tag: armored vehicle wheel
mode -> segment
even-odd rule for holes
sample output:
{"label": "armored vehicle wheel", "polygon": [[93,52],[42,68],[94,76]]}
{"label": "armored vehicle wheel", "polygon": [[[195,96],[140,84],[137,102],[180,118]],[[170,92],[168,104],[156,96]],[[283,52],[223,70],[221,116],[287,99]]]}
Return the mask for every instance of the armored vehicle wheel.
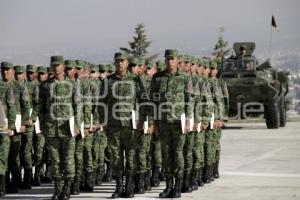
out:
{"label": "armored vehicle wheel", "polygon": [[265,105],[265,109],[264,114],[265,114],[266,124],[268,129],[277,129],[279,127],[279,123],[280,119],[278,106],[275,102],[275,104],[271,104]]}
{"label": "armored vehicle wheel", "polygon": [[280,118],[280,127],[285,127],[286,123],[287,116],[286,112],[285,103],[285,98],[283,97],[281,97],[279,103],[278,103]]}

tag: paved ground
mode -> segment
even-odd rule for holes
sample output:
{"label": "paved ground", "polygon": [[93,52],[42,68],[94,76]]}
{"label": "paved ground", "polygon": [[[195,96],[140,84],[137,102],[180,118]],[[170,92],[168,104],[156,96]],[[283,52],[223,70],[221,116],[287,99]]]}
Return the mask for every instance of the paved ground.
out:
{"label": "paved ground", "polygon": [[[300,122],[289,122],[286,127],[275,130],[267,130],[264,123],[257,123],[229,124],[227,129],[223,131],[222,145],[221,178],[191,194],[184,194],[182,199],[231,200],[289,200],[300,199]],[[16,195],[8,195],[6,199],[49,199],[52,192],[52,185],[35,188],[30,191],[22,191]],[[106,184],[100,187],[96,187],[95,193],[84,193],[79,196],[74,197],[71,199],[108,199],[115,188],[113,184]],[[158,193],[164,188],[164,182],[161,187],[153,189],[152,191],[143,195],[136,195],[136,199],[153,199],[158,197]]]}

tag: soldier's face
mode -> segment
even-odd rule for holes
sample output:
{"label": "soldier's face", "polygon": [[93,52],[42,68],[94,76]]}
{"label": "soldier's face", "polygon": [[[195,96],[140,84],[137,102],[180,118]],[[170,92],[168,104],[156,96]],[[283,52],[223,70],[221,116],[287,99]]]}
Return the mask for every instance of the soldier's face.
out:
{"label": "soldier's face", "polygon": [[21,81],[25,80],[26,79],[25,76],[26,78],[25,74],[26,73],[16,73],[15,76],[16,80]]}
{"label": "soldier's face", "polygon": [[48,74],[46,73],[38,73],[38,80],[41,82],[43,82],[47,80],[48,78]]}
{"label": "soldier's face", "polygon": [[146,66],[147,65],[139,65],[139,74],[140,76],[145,74],[147,69]]}
{"label": "soldier's face", "polygon": [[216,77],[217,73],[218,73],[218,69],[216,68],[212,68],[210,71],[210,77]]}
{"label": "soldier's face", "polygon": [[90,78],[94,80],[98,79],[100,74],[98,73],[100,72],[91,72],[90,74]]}
{"label": "soldier's face", "polygon": [[204,68],[203,72],[203,76],[208,77],[210,73],[210,69],[207,67],[205,68]]}
{"label": "soldier's face", "polygon": [[69,79],[73,79],[75,76],[76,72],[76,68],[66,68],[66,75]]}
{"label": "soldier's face", "polygon": [[178,59],[175,57],[167,57],[165,60],[166,65],[167,69],[172,69],[170,70],[174,69],[177,69],[178,65]]}
{"label": "soldier's face", "polygon": [[36,79],[36,75],[38,75],[34,72],[28,72],[26,73],[27,77],[28,78],[26,79],[31,81]]}
{"label": "soldier's face", "polygon": [[53,65],[52,67],[53,71],[53,75],[55,76],[59,76],[64,74],[65,66],[62,64],[56,64],[58,65]]}
{"label": "soldier's face", "polygon": [[9,81],[13,79],[14,75],[14,69],[10,68],[8,69],[1,69],[1,75],[4,81]]}
{"label": "soldier's face", "polygon": [[83,78],[85,73],[83,68],[77,68],[76,73],[77,78],[81,79],[82,78]]}
{"label": "soldier's face", "polygon": [[156,67],[152,67],[151,69],[148,69],[146,73],[147,75],[153,77],[151,76],[155,76],[154,75],[157,71]]}
{"label": "soldier's face", "polygon": [[119,59],[121,60],[115,60],[115,64],[117,68],[117,71],[120,72],[126,72],[128,67],[128,60],[124,59]]}
{"label": "soldier's face", "polygon": [[131,68],[132,73],[136,75],[139,75],[139,69],[140,69],[138,65],[134,66]]}
{"label": "soldier's face", "polygon": [[201,65],[200,64],[197,68],[197,73],[198,75],[202,75],[203,73],[203,66]]}

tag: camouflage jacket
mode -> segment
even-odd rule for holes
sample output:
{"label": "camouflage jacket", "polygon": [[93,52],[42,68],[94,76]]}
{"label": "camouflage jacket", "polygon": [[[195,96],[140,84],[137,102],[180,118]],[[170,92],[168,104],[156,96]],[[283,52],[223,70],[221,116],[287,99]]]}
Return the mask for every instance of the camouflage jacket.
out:
{"label": "camouflage jacket", "polygon": [[[16,107],[15,99],[13,91],[11,87],[9,87],[9,85],[4,82],[0,81],[0,133],[5,133],[9,130],[7,129],[15,129],[15,121],[17,112]],[[7,123],[6,121],[7,118]]]}
{"label": "camouflage jacket", "polygon": [[208,124],[209,123],[212,116],[212,114],[214,111],[214,107],[210,86],[208,83],[207,79],[204,78],[200,76],[198,76],[198,81],[197,81],[199,93],[195,98],[195,105],[196,109],[194,110],[195,114],[195,123],[199,123],[200,122],[206,124]]}
{"label": "camouflage jacket", "polygon": [[128,71],[122,79],[117,73],[115,73],[109,76],[103,81],[100,93],[100,104],[102,105],[98,106],[99,120],[101,124],[107,122],[107,127],[132,127],[132,110],[136,111],[136,120],[145,121],[146,112],[144,106],[139,107],[144,101],[141,96],[146,92],[139,77],[129,72]]}
{"label": "camouflage jacket", "polygon": [[102,83],[102,81],[100,80],[90,79],[90,91],[92,98],[92,109],[93,121],[93,125],[100,125],[99,118],[99,114],[97,108],[98,108],[99,98],[100,91]]}
{"label": "camouflage jacket", "polygon": [[15,102],[16,114],[21,114],[22,118],[22,120],[21,124],[24,125],[29,126],[29,122],[30,106],[30,100],[28,90],[25,84],[20,84],[15,80],[13,80],[9,82],[9,83],[1,81],[2,82],[0,83],[4,85],[0,87],[10,87],[13,91],[15,99]]}
{"label": "camouflage jacket", "polygon": [[192,116],[191,103],[192,99],[191,96],[193,93],[193,85],[192,81],[190,77],[181,73],[178,71],[173,75],[169,74],[166,70],[164,70],[154,75],[151,83],[150,94],[150,100],[156,104],[156,111],[153,115],[154,119],[159,120],[166,121],[171,123],[176,122],[181,119],[180,115],[185,114],[186,117],[191,118]]}
{"label": "camouflage jacket", "polygon": [[219,81],[219,79],[215,78],[209,78],[208,81],[209,81],[212,94],[212,98],[214,103],[214,116],[216,120],[224,120],[225,114],[225,108],[223,99],[224,99],[221,87]]}
{"label": "camouflage jacket", "polygon": [[[81,121],[82,105],[81,99],[75,84],[66,78],[62,81],[59,81],[52,78],[43,83],[40,88],[39,97],[40,112],[41,119],[44,123],[41,124],[41,130],[45,133],[47,137],[59,137],[70,136],[70,131],[69,120],[73,115],[75,119],[75,128],[79,129]],[[59,132],[60,129],[66,129],[65,131]]]}

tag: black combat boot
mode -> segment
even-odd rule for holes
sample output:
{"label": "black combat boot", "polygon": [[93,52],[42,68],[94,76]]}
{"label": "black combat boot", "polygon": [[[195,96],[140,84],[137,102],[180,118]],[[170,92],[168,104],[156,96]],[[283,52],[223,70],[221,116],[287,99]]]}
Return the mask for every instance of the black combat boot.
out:
{"label": "black combat boot", "polygon": [[51,183],[52,182],[52,178],[50,166],[48,165],[46,165],[46,169],[45,174],[42,180],[43,183]]}
{"label": "black combat boot", "polygon": [[[19,189],[19,183],[20,179],[19,175],[19,171],[11,171],[11,177],[12,175],[11,181],[9,185],[7,185],[6,190],[7,193],[18,193]],[[9,174],[8,175],[9,177]]]}
{"label": "black combat boot", "polygon": [[218,179],[220,177],[219,174],[219,161],[216,161],[215,165],[214,166],[214,178]]}
{"label": "black combat boot", "polygon": [[93,181],[93,174],[92,172],[88,172],[87,171],[84,185],[84,189],[86,189],[83,191],[92,192],[93,192],[94,188]]}
{"label": "black combat boot", "polygon": [[210,181],[213,182],[214,180],[214,168],[215,164],[213,164],[210,168]]}
{"label": "black combat boot", "polygon": [[190,178],[190,184],[191,188],[193,191],[198,190],[198,185],[199,171],[201,170],[197,169],[194,169],[192,172],[192,176]]}
{"label": "black combat boot", "polygon": [[142,173],[140,173],[136,175],[135,186],[135,194],[143,194],[145,193],[144,184],[144,174]]}
{"label": "black combat boot", "polygon": [[98,167],[100,168],[97,168],[96,172],[95,185],[101,185],[104,177],[105,171],[103,167]]}
{"label": "black combat boot", "polygon": [[123,190],[123,179],[121,174],[119,175],[117,175],[116,178],[116,189],[112,195],[113,200],[114,199],[123,197],[122,196]]}
{"label": "black combat boot", "polygon": [[151,185],[150,181],[151,177],[151,170],[148,170],[145,174],[145,178],[144,183],[145,191],[151,191]]}
{"label": "black combat boot", "polygon": [[[188,193],[192,192],[192,190],[190,186],[190,172],[185,171],[184,173],[183,184],[181,190],[182,193]],[[176,185],[176,182],[175,183]]]}
{"label": "black combat boot", "polygon": [[60,200],[69,200],[70,198],[70,189],[73,179],[74,178],[65,178],[64,183],[60,197]]}
{"label": "black combat boot", "polygon": [[104,182],[111,182],[112,180],[112,170],[111,165],[109,162],[107,165],[106,173],[104,177]]}
{"label": "black combat boot", "polygon": [[175,184],[173,190],[171,192],[170,198],[180,198],[181,196],[182,182],[182,178],[177,178],[179,177],[175,178]]}
{"label": "black combat boot", "polygon": [[204,178],[203,176],[204,183],[209,184],[211,181],[210,177],[211,175],[211,167],[209,166],[205,166],[204,171]]}
{"label": "black combat boot", "polygon": [[155,169],[154,167],[152,171],[151,182],[151,186],[154,187],[159,187],[160,183],[159,174],[159,168],[155,167]]}
{"label": "black combat boot", "polygon": [[58,177],[54,178],[54,193],[51,199],[52,200],[58,200],[60,199],[61,191],[61,182],[60,178],[56,178]]}
{"label": "black combat boot", "polygon": [[126,178],[125,186],[125,190],[123,194],[123,197],[126,198],[133,198],[134,196],[134,179],[133,175],[127,175]]}
{"label": "black combat boot", "polygon": [[79,195],[80,193],[80,182],[81,178],[79,176],[75,176],[74,180],[71,186],[71,192],[70,190],[71,195]]}
{"label": "black combat boot", "polygon": [[159,198],[170,198],[171,193],[173,186],[173,177],[169,176],[166,176],[166,188],[159,194]]}
{"label": "black combat boot", "polygon": [[40,166],[36,166],[35,169],[34,177],[32,183],[33,186],[40,186],[41,184],[40,175],[41,177],[41,167]]}
{"label": "black combat boot", "polygon": [[199,187],[203,187],[204,186],[203,175],[203,168],[201,168],[199,169],[198,178],[198,185]]}
{"label": "black combat boot", "polygon": [[5,176],[4,175],[0,175],[0,197],[5,196]]}
{"label": "black combat boot", "polygon": [[32,173],[32,169],[24,169],[24,177],[22,185],[22,189],[31,189],[31,185]]}

